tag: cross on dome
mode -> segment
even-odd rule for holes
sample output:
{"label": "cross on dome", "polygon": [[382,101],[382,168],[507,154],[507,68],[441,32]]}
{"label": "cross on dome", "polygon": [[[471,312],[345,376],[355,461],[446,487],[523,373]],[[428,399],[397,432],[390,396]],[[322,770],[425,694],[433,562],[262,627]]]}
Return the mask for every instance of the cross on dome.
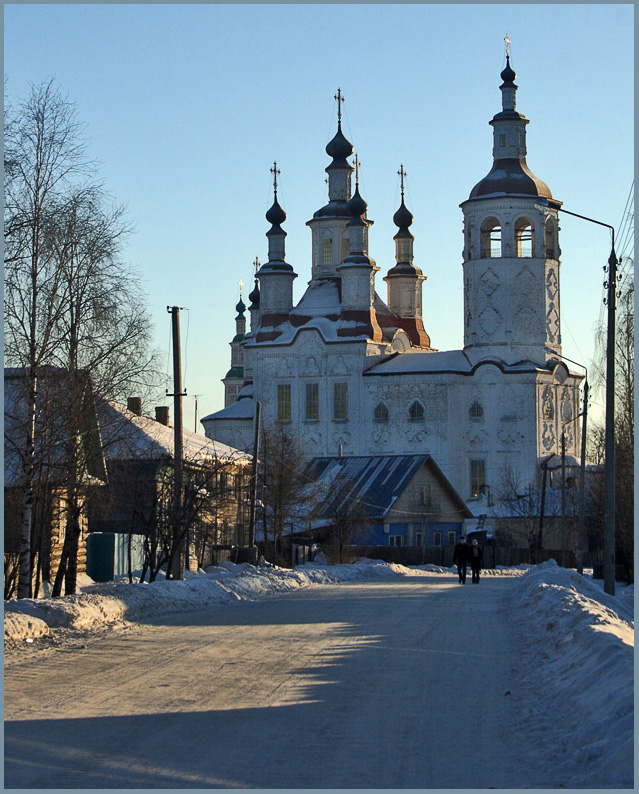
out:
{"label": "cross on dome", "polygon": [[254,269],[256,274],[260,266],[259,258],[257,257],[256,257],[253,263]]}
{"label": "cross on dome", "polygon": [[358,184],[359,176],[359,166],[361,165],[361,161],[359,161],[358,156],[359,155],[355,154],[354,165],[355,163],[355,172],[356,184]]}
{"label": "cross on dome", "polygon": [[280,173],[281,175],[281,171],[277,168],[277,164],[278,163],[274,162],[273,166],[270,170],[270,173],[273,174],[273,179],[274,191],[276,195],[277,193],[277,178]]}
{"label": "cross on dome", "polygon": [[407,175],[407,174],[404,169],[403,164],[400,165],[400,170],[397,172],[400,177],[401,190],[402,200],[404,197],[404,179]]}
{"label": "cross on dome", "polygon": [[334,98],[338,103],[338,122],[341,123],[341,119],[342,115],[341,110],[341,105],[345,100],[341,93],[341,89],[339,87],[337,93]]}

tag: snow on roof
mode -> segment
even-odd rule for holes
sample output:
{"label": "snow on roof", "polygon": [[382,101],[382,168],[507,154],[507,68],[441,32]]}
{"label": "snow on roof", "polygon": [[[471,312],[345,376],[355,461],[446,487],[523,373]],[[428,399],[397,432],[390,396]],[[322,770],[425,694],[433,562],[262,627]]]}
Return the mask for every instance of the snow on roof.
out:
{"label": "snow on roof", "polygon": [[388,375],[418,373],[420,374],[448,372],[470,375],[480,366],[491,364],[498,367],[505,372],[529,372],[543,369],[531,361],[524,361],[513,364],[507,364],[497,357],[490,357],[482,360],[473,365],[463,350],[455,350],[434,352],[410,351],[396,354],[382,362],[373,366],[363,374],[368,375]]}
{"label": "snow on roof", "polygon": [[[173,458],[174,453],[174,428],[147,417],[137,415],[115,402],[107,399],[102,399],[99,403],[99,414],[106,460],[153,460]],[[185,459],[200,462],[211,459],[248,460],[249,456],[239,450],[183,428],[183,453]]]}

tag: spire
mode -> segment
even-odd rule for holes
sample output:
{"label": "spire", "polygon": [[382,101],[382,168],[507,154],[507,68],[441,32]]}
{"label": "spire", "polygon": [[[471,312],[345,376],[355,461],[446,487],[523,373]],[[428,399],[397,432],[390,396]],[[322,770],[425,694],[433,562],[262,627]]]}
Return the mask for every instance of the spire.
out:
{"label": "spire", "polygon": [[372,222],[366,219],[367,203],[361,196],[359,192],[359,168],[361,164],[356,154],[355,162],[356,186],[354,194],[347,204],[347,208],[352,217],[346,225],[348,232],[349,253],[344,259],[340,267],[347,265],[357,265],[371,268],[372,266],[367,254],[368,244],[368,227]]}
{"label": "spire", "polygon": [[259,282],[257,278],[257,272],[260,266],[259,258],[257,256],[253,262],[254,270],[254,288],[249,294],[248,298],[250,302],[249,311],[259,310],[260,300]]}
{"label": "spire", "polygon": [[500,75],[503,82],[499,89],[502,91],[502,111],[506,112],[510,111],[514,112],[516,105],[516,92],[518,87],[514,82],[516,75],[515,71],[511,68],[510,61],[510,47],[511,41],[506,33],[505,41],[506,49],[506,66]]}
{"label": "spire", "polygon": [[270,171],[273,176],[274,202],[265,215],[267,221],[272,224],[271,229],[266,233],[269,243],[269,258],[264,267],[269,269],[292,270],[292,267],[285,262],[285,242],[286,232],[280,227],[286,218],[286,214],[278,202],[277,191],[277,180],[278,176],[281,172],[277,166],[275,161]]}
{"label": "spire", "polygon": [[353,145],[344,135],[341,127],[342,105],[345,100],[339,88],[334,98],[338,104],[338,131],[326,147],[326,152],[332,159],[330,165],[325,169],[328,175],[329,201],[347,201],[350,197],[350,178],[353,168],[347,160],[353,153]]}
{"label": "spire", "polygon": [[407,175],[402,163],[399,171],[401,191],[401,202],[400,206],[393,216],[393,222],[399,228],[394,237],[396,248],[396,264],[389,272],[388,276],[405,275],[421,275],[421,270],[413,266],[413,247],[414,237],[409,229],[413,222],[412,214],[405,205],[404,196],[404,181]]}

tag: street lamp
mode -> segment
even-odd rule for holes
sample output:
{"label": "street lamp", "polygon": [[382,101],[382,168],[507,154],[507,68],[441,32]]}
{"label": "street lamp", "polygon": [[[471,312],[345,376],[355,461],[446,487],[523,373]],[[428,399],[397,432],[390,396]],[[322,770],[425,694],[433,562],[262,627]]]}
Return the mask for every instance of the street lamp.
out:
{"label": "street lamp", "polygon": [[611,251],[608,262],[608,278],[604,285],[607,289],[607,330],[605,428],[605,497],[604,520],[604,590],[607,594],[614,595],[615,587],[615,404],[615,320],[616,302],[617,260],[615,252],[615,232],[613,226],[594,219],[565,210],[560,203],[540,197],[537,201],[541,208],[550,208],[581,219],[610,229],[612,237]]}
{"label": "street lamp", "polygon": [[583,411],[575,419],[582,417],[581,450],[580,476],[579,483],[579,508],[577,534],[577,568],[579,573],[583,574],[583,554],[586,544],[584,528],[585,518],[585,472],[586,450],[587,422],[588,396],[589,389],[587,367],[564,356],[549,348],[545,348],[546,351],[568,362],[581,367],[585,370]]}

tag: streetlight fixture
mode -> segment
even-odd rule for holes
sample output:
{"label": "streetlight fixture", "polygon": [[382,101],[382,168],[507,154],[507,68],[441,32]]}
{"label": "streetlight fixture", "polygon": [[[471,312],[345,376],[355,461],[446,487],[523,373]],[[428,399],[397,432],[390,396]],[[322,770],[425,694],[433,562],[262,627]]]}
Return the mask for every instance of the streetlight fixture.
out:
{"label": "streetlight fixture", "polygon": [[583,411],[575,419],[582,417],[581,448],[581,454],[579,488],[579,508],[577,534],[577,566],[579,574],[583,574],[583,554],[586,544],[584,528],[585,520],[585,472],[586,450],[587,422],[587,416],[589,388],[587,367],[560,354],[550,348],[545,348],[546,352],[550,353],[559,358],[575,365],[581,367],[585,370]]}
{"label": "streetlight fixture", "polygon": [[612,238],[610,255],[608,261],[608,278],[604,285],[607,290],[607,329],[605,427],[605,496],[604,519],[604,590],[607,594],[614,595],[615,587],[615,379],[615,327],[617,268],[618,262],[615,251],[615,234],[614,227],[602,222],[564,209],[559,202],[539,197],[537,201],[541,208],[550,208],[581,219],[610,229]]}

